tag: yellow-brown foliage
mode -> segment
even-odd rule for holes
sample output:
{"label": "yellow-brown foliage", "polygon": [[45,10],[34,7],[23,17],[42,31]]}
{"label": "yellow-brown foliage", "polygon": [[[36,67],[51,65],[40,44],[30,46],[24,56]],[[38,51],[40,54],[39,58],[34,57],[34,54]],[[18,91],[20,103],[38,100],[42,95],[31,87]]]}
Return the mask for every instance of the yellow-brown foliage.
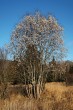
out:
{"label": "yellow-brown foliage", "polygon": [[10,98],[8,98],[4,100],[1,99],[0,102],[0,110],[73,110],[73,86],[68,86],[66,87],[64,83],[56,83],[52,82],[54,83],[48,83],[45,85],[45,89],[43,93],[41,95],[40,99],[33,99],[32,97],[30,98],[25,97],[19,94],[15,95],[16,94],[11,95]]}

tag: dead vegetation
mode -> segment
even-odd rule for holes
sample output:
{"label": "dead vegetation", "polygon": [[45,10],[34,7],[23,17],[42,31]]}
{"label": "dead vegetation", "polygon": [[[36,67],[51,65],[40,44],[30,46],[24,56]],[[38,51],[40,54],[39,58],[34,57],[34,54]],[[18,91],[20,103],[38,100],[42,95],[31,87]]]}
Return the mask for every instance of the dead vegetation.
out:
{"label": "dead vegetation", "polygon": [[52,82],[54,83],[48,83],[45,85],[45,89],[41,95],[42,96],[38,99],[35,99],[31,97],[29,98],[22,95],[18,93],[19,94],[15,94],[13,93],[9,98],[3,99],[0,100],[0,110],[73,110],[73,86],[67,86],[66,88],[65,83],[58,83],[54,82],[56,83]]}

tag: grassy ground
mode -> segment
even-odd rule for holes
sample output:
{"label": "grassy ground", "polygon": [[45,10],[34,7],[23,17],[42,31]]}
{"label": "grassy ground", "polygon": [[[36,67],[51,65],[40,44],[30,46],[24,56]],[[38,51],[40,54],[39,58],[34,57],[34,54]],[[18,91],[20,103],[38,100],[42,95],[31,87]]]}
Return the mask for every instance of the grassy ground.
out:
{"label": "grassy ground", "polygon": [[73,110],[73,86],[68,86],[66,87],[64,83],[58,83],[52,82],[54,83],[48,83],[45,85],[45,89],[43,93],[41,95],[40,99],[34,100],[36,99],[30,98],[30,99],[19,94],[17,95],[15,94],[11,95],[11,97],[4,100],[1,99],[0,102],[0,110]]}

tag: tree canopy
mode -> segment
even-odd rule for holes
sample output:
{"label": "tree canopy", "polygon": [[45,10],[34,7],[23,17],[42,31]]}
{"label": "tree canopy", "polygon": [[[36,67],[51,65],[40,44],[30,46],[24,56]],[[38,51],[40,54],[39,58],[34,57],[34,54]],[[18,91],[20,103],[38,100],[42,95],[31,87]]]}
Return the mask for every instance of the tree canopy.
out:
{"label": "tree canopy", "polygon": [[10,45],[11,51],[15,57],[16,59],[20,59],[20,56],[23,60],[24,58],[24,57],[27,47],[30,43],[31,46],[32,44],[36,46],[38,51],[39,51],[40,55],[40,57],[44,63],[44,61],[48,62],[54,55],[55,58],[60,60],[61,59],[64,57],[65,50],[64,46],[63,37],[63,28],[62,28],[54,17],[50,15],[47,17],[43,16],[38,12],[36,12],[35,15],[29,15],[25,16],[21,22],[17,25],[16,26],[13,32],[12,33],[11,37],[11,41]]}

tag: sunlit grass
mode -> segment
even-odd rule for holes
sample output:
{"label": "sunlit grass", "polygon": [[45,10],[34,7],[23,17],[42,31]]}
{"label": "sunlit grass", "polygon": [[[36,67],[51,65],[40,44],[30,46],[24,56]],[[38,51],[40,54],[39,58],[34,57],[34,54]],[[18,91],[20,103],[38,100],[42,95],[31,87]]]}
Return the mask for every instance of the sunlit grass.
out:
{"label": "sunlit grass", "polygon": [[0,102],[0,110],[73,110],[73,86],[68,86],[66,87],[64,83],[58,83],[52,82],[54,83],[48,83],[45,85],[45,89],[43,93],[42,93],[40,98],[38,99],[29,98],[22,96],[24,95],[16,94],[18,95],[14,94],[12,95],[8,98],[7,98],[4,100],[1,99]]}

